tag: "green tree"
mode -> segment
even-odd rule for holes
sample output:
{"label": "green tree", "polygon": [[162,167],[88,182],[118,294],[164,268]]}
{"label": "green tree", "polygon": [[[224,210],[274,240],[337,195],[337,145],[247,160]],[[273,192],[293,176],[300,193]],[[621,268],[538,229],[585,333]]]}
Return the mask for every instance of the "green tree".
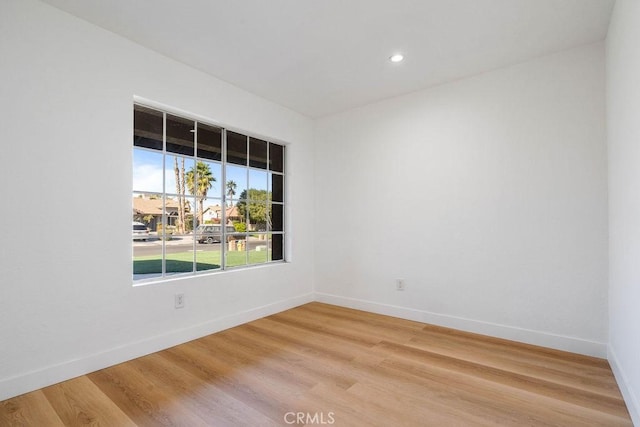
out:
{"label": "green tree", "polygon": [[237,185],[234,180],[228,180],[226,184],[227,192],[227,196],[229,196],[230,202],[230,206],[233,207],[233,197],[236,193]]}
{"label": "green tree", "polygon": [[[176,230],[179,234],[183,234],[185,231],[186,211],[185,200],[185,159],[181,156],[179,165],[178,156],[174,156],[174,168],[176,188],[176,193],[178,196],[178,217],[176,225]],[[166,217],[166,212],[162,215]]]}
{"label": "green tree", "polygon": [[236,207],[243,218],[248,218],[248,222],[251,224],[262,224],[266,226],[270,221],[270,213],[268,203],[271,198],[271,193],[264,190],[253,189],[244,190],[240,195],[240,200],[237,202]]}
{"label": "green tree", "polygon": [[203,223],[203,204],[204,200],[207,196],[208,191],[213,187],[213,183],[217,180],[212,173],[208,164],[198,161],[194,167],[186,173],[186,185],[191,195],[195,195],[198,203],[197,216],[199,225]]}

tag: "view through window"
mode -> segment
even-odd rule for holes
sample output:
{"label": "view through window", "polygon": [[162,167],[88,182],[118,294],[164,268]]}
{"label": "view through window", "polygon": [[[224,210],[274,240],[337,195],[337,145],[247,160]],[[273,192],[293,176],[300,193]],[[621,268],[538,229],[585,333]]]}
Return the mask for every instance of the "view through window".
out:
{"label": "view through window", "polygon": [[284,174],[285,146],[141,105],[134,105],[133,162],[133,280],[155,279],[177,275],[190,275],[280,261],[284,261]]}

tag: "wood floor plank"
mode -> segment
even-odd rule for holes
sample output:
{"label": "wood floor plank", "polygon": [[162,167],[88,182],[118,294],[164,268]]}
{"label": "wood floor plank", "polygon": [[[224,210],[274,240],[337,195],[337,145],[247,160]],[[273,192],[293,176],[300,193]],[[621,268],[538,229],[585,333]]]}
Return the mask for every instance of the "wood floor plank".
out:
{"label": "wood floor plank", "polygon": [[374,334],[364,334],[348,329],[342,329],[337,326],[322,322],[314,321],[313,317],[300,313],[295,313],[285,312],[270,316],[272,320],[286,324],[293,325],[311,332],[342,341],[348,341],[350,345],[355,343],[369,347],[378,343],[382,339]]}
{"label": "wood floor plank", "polygon": [[147,378],[138,371],[133,363],[124,363],[88,375],[92,382],[96,384],[114,403],[132,419],[136,425],[165,426],[188,425],[198,426],[209,425],[205,420],[187,409],[181,401],[179,394],[166,392],[151,379]]}
{"label": "wood floor plank", "polygon": [[[629,425],[629,420],[624,417],[620,417],[582,406],[572,404],[543,395],[527,389],[515,388],[508,385],[450,370],[426,364],[409,361],[405,359],[388,359],[379,366],[380,371],[386,373],[390,379],[385,386],[399,394],[423,395],[426,399],[436,399],[448,407],[470,412],[487,419],[496,425],[534,425],[538,426],[549,425],[562,425],[566,426],[583,425]],[[400,387],[393,386],[400,383]]]}
{"label": "wood floor plank", "polygon": [[[469,406],[462,409],[454,405],[447,404],[438,399],[429,400],[424,398],[424,394],[412,395],[403,391],[398,394],[396,387],[392,393],[388,387],[375,383],[357,383],[348,390],[349,395],[356,397],[358,401],[365,401],[376,407],[377,413],[383,415],[385,420],[393,419],[394,425],[403,424],[415,426],[420,425],[460,425],[489,426],[494,424],[487,421],[476,412],[469,411]],[[504,422],[504,418],[499,421]]]}
{"label": "wood floor plank", "polygon": [[335,318],[344,318],[374,326],[376,328],[382,327],[387,328],[397,328],[410,330],[416,332],[420,332],[426,326],[424,323],[390,316],[382,316],[378,314],[368,312],[324,303],[314,302],[315,303],[307,304],[296,308],[292,310],[302,309],[320,313],[325,313]]}
{"label": "wood floor plank", "polygon": [[[245,340],[244,342],[248,348],[251,344],[258,345],[262,348],[266,347],[287,348],[278,355],[280,368],[290,370],[297,378],[303,378],[306,382],[315,384],[322,382],[333,384],[341,388],[346,389],[353,385],[356,379],[352,378],[343,371],[337,371],[334,369],[328,369],[326,365],[326,360],[322,354],[315,354],[309,351],[309,348],[301,345],[292,346],[290,341],[283,337],[272,334],[266,336],[260,329],[249,325],[238,332]],[[335,362],[330,365],[338,368],[346,362]]]}
{"label": "wood floor plank", "polygon": [[338,314],[320,310],[314,310],[304,307],[300,311],[293,314],[298,321],[304,320],[314,326],[321,325],[324,332],[331,332],[340,336],[346,336],[343,332],[348,331],[353,334],[349,339],[357,338],[372,346],[382,340],[392,340],[395,342],[402,342],[407,341],[416,336],[417,331],[411,328],[403,328],[402,326],[386,324],[378,319],[378,322],[366,321],[355,316],[347,316],[343,314]]}
{"label": "wood floor plank", "polygon": [[125,413],[85,376],[81,376],[43,389],[43,393],[65,426],[75,426],[94,425],[120,427],[135,426],[135,424]]}
{"label": "wood floor plank", "polygon": [[299,395],[295,392],[291,393],[291,389],[284,383],[272,380],[270,376],[264,374],[258,369],[252,369],[248,367],[238,367],[229,363],[222,358],[218,357],[217,349],[204,346],[199,340],[189,343],[188,347],[167,350],[162,354],[178,365],[211,383],[215,384],[231,396],[249,406],[275,422],[281,422],[283,414],[296,408],[291,408],[291,404]]}
{"label": "wood floor plank", "polygon": [[129,426],[262,426],[324,424],[343,426],[400,426],[431,425],[456,426],[633,426],[607,360],[579,355],[321,303],[310,303],[165,350],[24,395],[0,402],[0,426],[74,426],[78,425]]}
{"label": "wood floor plank", "polygon": [[206,420],[207,424],[218,426],[258,425],[274,425],[268,418],[263,416],[252,408],[229,395],[213,384],[207,382],[174,364],[160,352],[130,362],[139,372],[168,394],[174,395],[174,400],[178,399],[187,410]]}
{"label": "wood floor plank", "polygon": [[420,338],[414,338],[404,345],[410,347],[420,349],[490,367],[498,368],[502,370],[522,375],[528,375],[565,385],[571,387],[581,388],[601,395],[617,398],[621,397],[616,383],[612,379],[611,373],[601,372],[593,375],[586,367],[580,370],[570,371],[558,366],[542,365],[538,363],[532,358],[520,358],[510,355],[508,351],[498,351],[464,346],[442,337],[428,339]]}
{"label": "wood floor plank", "polygon": [[387,414],[383,414],[377,406],[366,400],[356,400],[347,391],[329,384],[320,383],[311,390],[308,397],[310,408],[319,408],[316,410],[325,413],[333,413],[337,425],[358,426],[386,427],[394,425],[408,425],[404,422],[398,424],[397,417],[390,418]]}
{"label": "wood floor plank", "polygon": [[322,330],[313,330],[288,322],[276,321],[270,318],[264,318],[250,324],[253,326],[262,329],[267,336],[275,335],[281,337],[286,337],[290,340],[297,346],[304,346],[310,349],[314,353],[323,355],[327,361],[346,361],[354,359],[356,357],[368,354],[370,350],[373,346],[369,344],[363,344],[360,342],[351,342],[347,339],[337,337]]}
{"label": "wood floor plank", "polygon": [[538,393],[560,400],[592,408],[596,408],[604,412],[618,414],[621,410],[621,400],[611,397],[595,394],[583,389],[564,386],[559,384],[546,381],[540,378],[505,371],[488,366],[466,361],[462,359],[445,356],[435,353],[387,342],[382,342],[379,347],[393,353],[393,357],[400,357],[409,359],[423,365],[437,366],[446,370],[463,373],[470,376],[508,385],[513,388],[522,388],[528,390],[534,390]]}
{"label": "wood floor plank", "polygon": [[33,392],[19,396],[3,401],[0,407],[0,426],[14,426],[18,427],[41,426],[59,427],[65,425],[59,417],[41,390]]}
{"label": "wood floor plank", "polygon": [[499,350],[506,350],[512,353],[524,356],[530,355],[542,360],[553,361],[569,366],[589,367],[606,371],[610,370],[607,360],[603,359],[549,348],[542,347],[524,343],[507,340],[500,338],[487,336],[434,325],[427,325],[422,326],[424,331],[443,334],[454,339],[461,339],[479,346],[487,347]]}

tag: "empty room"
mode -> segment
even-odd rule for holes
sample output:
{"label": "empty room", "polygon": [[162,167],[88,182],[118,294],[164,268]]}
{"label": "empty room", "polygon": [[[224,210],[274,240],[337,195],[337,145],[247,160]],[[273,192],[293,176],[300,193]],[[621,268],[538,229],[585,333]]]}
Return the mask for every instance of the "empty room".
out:
{"label": "empty room", "polygon": [[0,0],[0,197],[4,221],[0,243],[0,426],[255,426],[318,425],[355,426],[581,426],[640,426],[640,2],[636,0],[290,0],[225,2],[217,0]]}

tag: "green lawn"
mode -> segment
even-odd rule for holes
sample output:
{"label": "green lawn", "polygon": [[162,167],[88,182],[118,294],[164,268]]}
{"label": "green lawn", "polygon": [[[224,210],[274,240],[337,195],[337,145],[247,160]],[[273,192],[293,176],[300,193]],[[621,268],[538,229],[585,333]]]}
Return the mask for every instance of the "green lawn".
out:
{"label": "green lawn", "polygon": [[[166,264],[166,272],[171,273],[193,272],[193,251],[185,252],[167,255]],[[154,256],[136,257],[133,258],[133,274],[143,274],[162,273],[161,255],[152,255]],[[196,270],[201,271],[219,269],[221,256],[220,251],[208,251],[204,252],[196,252],[197,259]],[[227,267],[247,265],[246,252],[234,251],[227,252]],[[249,251],[249,257],[248,264],[255,264],[267,262],[267,251]]]}

